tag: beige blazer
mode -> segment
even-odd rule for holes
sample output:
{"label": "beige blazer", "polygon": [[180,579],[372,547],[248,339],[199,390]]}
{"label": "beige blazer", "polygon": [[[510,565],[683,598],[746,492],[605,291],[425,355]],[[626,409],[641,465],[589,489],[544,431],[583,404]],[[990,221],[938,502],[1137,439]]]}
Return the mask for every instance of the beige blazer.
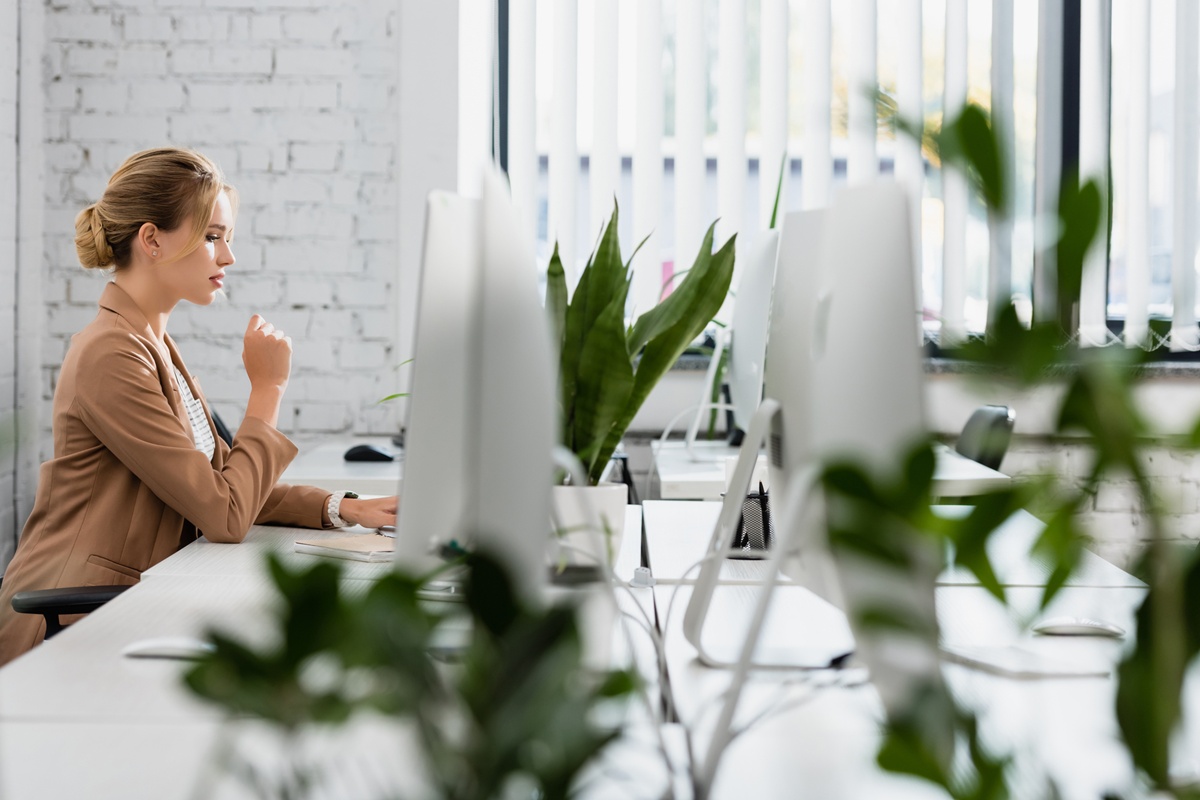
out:
{"label": "beige blazer", "polygon": [[60,372],[53,402],[54,457],[41,466],[34,506],[0,588],[0,665],[39,644],[44,635],[44,619],[12,611],[11,596],[18,591],[84,585],[131,585],[139,581],[142,572],[200,535],[213,542],[240,542],[255,522],[319,528],[328,491],[276,483],[298,450],[284,435],[260,419],[244,419],[230,448],[212,431],[217,447],[211,461],[197,449],[172,365],[187,378],[192,394],[201,401],[212,428],[211,414],[198,384],[189,373],[169,336],[164,349],[158,344],[143,313],[123,290],[111,282],[103,291],[96,319],[74,336]]}

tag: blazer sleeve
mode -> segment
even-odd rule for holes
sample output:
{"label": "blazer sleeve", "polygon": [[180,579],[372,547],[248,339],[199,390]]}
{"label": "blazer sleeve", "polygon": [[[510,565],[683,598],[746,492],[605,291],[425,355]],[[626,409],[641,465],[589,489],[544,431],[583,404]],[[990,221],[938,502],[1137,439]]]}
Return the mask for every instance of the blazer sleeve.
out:
{"label": "blazer sleeve", "polygon": [[249,417],[241,424],[235,444],[219,470],[197,448],[169,403],[149,344],[130,331],[111,329],[90,340],[80,357],[74,406],[77,413],[102,444],[165,503],[195,524],[211,542],[241,542],[269,499],[280,475],[297,453],[295,445],[265,421]]}
{"label": "blazer sleeve", "polygon": [[[275,484],[253,523],[319,529],[324,527],[324,509],[331,492],[317,487],[302,485]],[[219,437],[214,437],[218,452],[216,462],[223,465],[228,459],[232,449]],[[200,398],[206,412],[210,414],[207,402],[201,391]],[[232,435],[236,447],[240,429]]]}
{"label": "blazer sleeve", "polygon": [[323,528],[323,514],[326,502],[332,492],[317,487],[276,484],[255,520],[255,524],[271,524],[295,527],[316,528]]}

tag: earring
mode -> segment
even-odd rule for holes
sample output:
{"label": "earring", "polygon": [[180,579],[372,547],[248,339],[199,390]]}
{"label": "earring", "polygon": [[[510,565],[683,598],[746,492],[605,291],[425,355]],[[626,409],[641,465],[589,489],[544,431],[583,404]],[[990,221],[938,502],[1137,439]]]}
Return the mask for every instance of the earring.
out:
{"label": "earring", "polygon": [[151,252],[153,257],[157,257],[158,253],[158,251],[156,250]]}

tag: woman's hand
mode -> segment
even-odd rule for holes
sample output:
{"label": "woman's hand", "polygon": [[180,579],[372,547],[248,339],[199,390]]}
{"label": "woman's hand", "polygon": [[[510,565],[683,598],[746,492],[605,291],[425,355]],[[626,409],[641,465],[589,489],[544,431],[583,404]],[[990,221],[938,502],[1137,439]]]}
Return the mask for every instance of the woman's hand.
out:
{"label": "woman's hand", "polygon": [[251,319],[244,336],[243,362],[253,390],[273,388],[282,391],[289,381],[292,351],[292,343],[290,339],[256,313]]}
{"label": "woman's hand", "polygon": [[383,525],[395,525],[398,502],[396,495],[382,498],[362,499],[342,498],[338,514],[341,518],[348,522],[370,528],[377,528]]}

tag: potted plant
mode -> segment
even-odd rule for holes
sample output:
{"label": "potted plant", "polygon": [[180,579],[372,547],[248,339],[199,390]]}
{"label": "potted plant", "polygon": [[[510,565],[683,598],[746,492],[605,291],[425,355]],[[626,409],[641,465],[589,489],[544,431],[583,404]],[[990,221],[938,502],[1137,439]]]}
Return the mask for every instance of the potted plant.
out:
{"label": "potted plant", "polygon": [[[238,795],[297,800],[345,792],[344,774],[354,770],[356,796],[368,800],[415,795],[440,800],[485,800],[510,797],[566,798],[572,796],[586,769],[620,733],[625,700],[639,688],[635,674],[594,664],[585,657],[585,632],[576,603],[537,607],[525,602],[502,562],[482,551],[463,557],[465,614],[470,633],[456,646],[453,669],[436,663],[430,651],[445,652],[446,637],[436,633],[458,605],[423,602],[420,592],[432,576],[390,571],[362,592],[348,590],[341,564],[330,561],[292,568],[272,554],[267,562],[274,598],[269,624],[274,635],[250,640],[212,629],[207,634],[213,650],[197,660],[183,677],[190,692],[227,713],[230,725],[213,752],[213,766],[191,796],[208,797],[233,780]],[[397,771],[371,769],[359,748],[362,733],[390,744],[369,752],[387,754],[387,746],[407,749],[409,765]],[[404,758],[398,748],[388,763]]]}
{"label": "potted plant", "polygon": [[[581,461],[589,487],[597,487],[606,467],[634,417],[659,380],[714,317],[727,296],[734,270],[735,236],[713,253],[713,225],[708,229],[693,264],[668,297],[627,325],[627,296],[631,281],[629,262],[623,260],[618,235],[618,209],[614,203],[614,210],[569,299],[564,268],[556,245],[548,268],[546,302],[560,354],[560,399],[561,443]],[[587,500],[569,497],[582,487],[555,487],[560,529],[571,530],[570,509],[604,508],[604,501],[598,497]],[[625,499],[624,486],[609,489],[615,511],[601,512],[601,522],[610,541],[610,559],[620,535]]]}

